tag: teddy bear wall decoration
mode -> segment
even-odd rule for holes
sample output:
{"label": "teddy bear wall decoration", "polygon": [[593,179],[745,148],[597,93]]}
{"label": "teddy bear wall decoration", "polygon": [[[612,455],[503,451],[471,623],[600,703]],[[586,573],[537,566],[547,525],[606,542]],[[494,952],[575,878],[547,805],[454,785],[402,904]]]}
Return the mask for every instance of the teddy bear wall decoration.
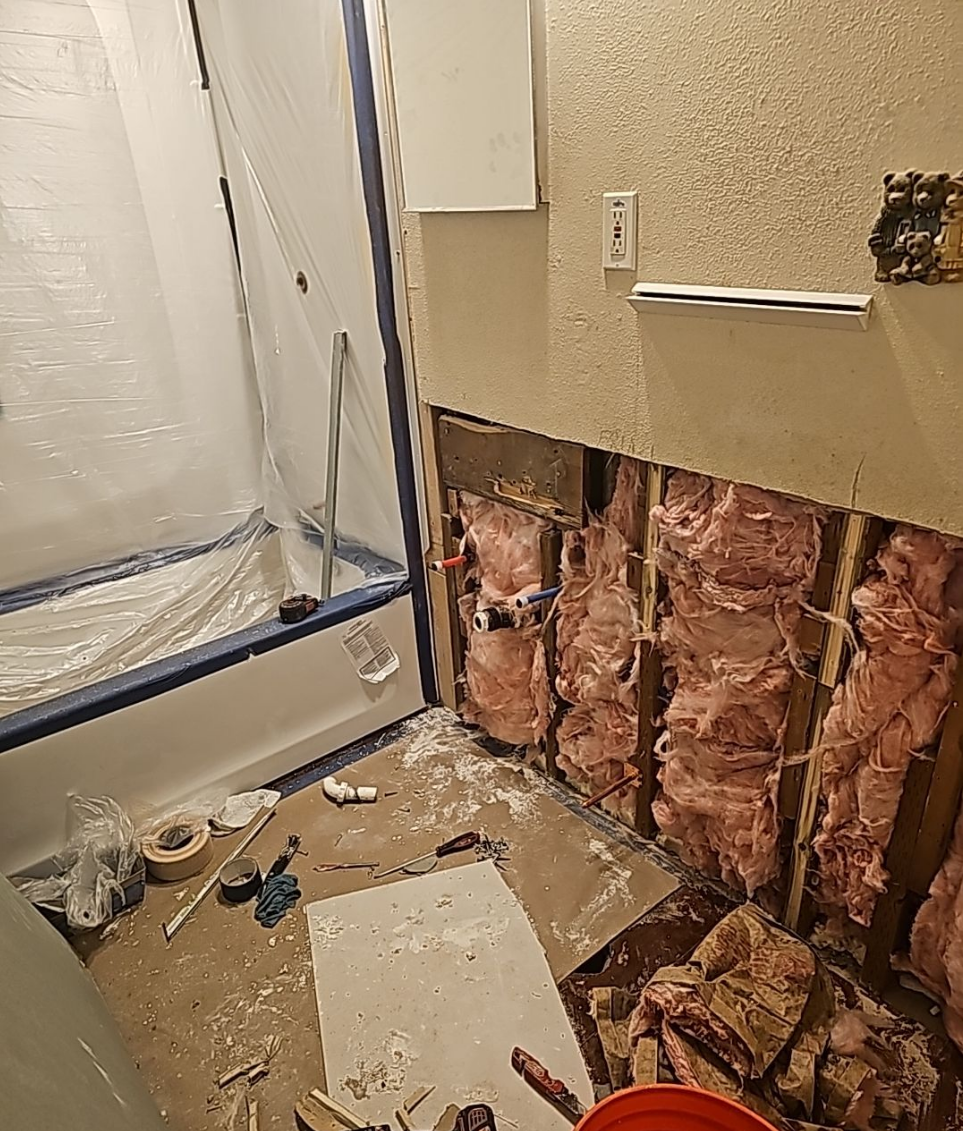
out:
{"label": "teddy bear wall decoration", "polygon": [[904,173],[889,172],[884,175],[881,208],[868,242],[870,250],[876,261],[876,281],[898,284],[911,281],[932,285],[942,282],[963,282],[963,172],[954,177],[945,172],[920,172],[911,170]]}

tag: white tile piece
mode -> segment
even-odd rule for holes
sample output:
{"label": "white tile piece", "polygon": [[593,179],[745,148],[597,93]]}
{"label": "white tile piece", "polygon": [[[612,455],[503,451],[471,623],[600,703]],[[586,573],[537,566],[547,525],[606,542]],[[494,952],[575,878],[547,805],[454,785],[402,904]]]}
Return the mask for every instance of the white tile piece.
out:
{"label": "white tile piece", "polygon": [[571,1026],[558,995],[546,958],[522,907],[491,861],[453,868],[315,902],[306,907],[318,1002],[327,1092],[371,1123],[389,1122],[406,1097],[421,1086],[437,1086],[418,1110],[418,1124],[430,1129],[449,1103],[484,1102],[525,1131],[554,1131],[571,1125],[517,1076],[509,1064],[512,1047],[519,1044],[559,1077],[588,1105],[592,1100],[592,1088]]}

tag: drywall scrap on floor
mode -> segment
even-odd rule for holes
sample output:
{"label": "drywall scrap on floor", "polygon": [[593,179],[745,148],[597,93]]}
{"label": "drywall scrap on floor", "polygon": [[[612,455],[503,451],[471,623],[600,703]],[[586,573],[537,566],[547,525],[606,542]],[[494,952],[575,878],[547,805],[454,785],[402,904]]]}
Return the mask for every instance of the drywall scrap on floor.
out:
{"label": "drywall scrap on floor", "polygon": [[511,1048],[518,1044],[548,1066],[590,1107],[594,1097],[586,1068],[542,950],[522,908],[491,862],[469,865],[312,903],[307,909],[328,1093],[372,1124],[383,1123],[418,1088],[435,1085],[419,1109],[419,1121],[431,1127],[449,1103],[485,1102],[522,1128],[560,1130],[571,1124],[526,1084],[510,1067]]}
{"label": "drywall scrap on floor", "polygon": [[773,880],[779,872],[777,791],[801,605],[811,593],[821,549],[822,508],[770,492],[678,470],[669,479],[665,501],[651,512],[659,527],[658,564],[668,583],[668,597],[658,636],[670,699],[657,752],[663,764],[658,776],[663,789],[652,810],[663,832],[680,843],[687,859],[703,870],[750,894]]}
{"label": "drywall scrap on floor", "polygon": [[[643,466],[636,460],[621,458],[612,499],[600,517],[593,516],[585,529],[566,533],[563,540],[560,593],[557,606],[558,673],[555,686],[560,697],[574,706],[564,714],[557,730],[557,761],[572,783],[592,794],[620,779],[637,751],[638,731],[639,627],[638,593],[626,584],[628,553],[640,544],[643,494]],[[606,808],[632,822],[637,789],[631,785],[603,803]]]}
{"label": "drywall scrap on floor", "polygon": [[516,597],[537,592],[541,587],[542,572],[539,537],[549,529],[548,522],[511,507],[461,491],[460,508],[466,547],[472,559],[465,580],[475,587],[459,599],[459,611],[468,635],[465,663],[467,695],[463,709],[465,718],[481,726],[496,739],[516,746],[541,741],[546,731],[551,709],[541,629],[532,610],[513,611],[517,625],[488,632],[474,630],[471,620],[476,612],[490,607],[511,608]]}
{"label": "drywall scrap on floor", "polygon": [[951,697],[957,662],[955,651],[963,594],[963,557],[957,541],[929,531],[899,525],[879,554],[875,571],[852,595],[861,646],[836,692],[823,729],[822,793],[826,811],[813,844],[819,860],[817,898],[834,924],[847,916],[868,927],[877,899],[886,889],[889,878],[884,862],[911,758],[919,755],[936,739]]}

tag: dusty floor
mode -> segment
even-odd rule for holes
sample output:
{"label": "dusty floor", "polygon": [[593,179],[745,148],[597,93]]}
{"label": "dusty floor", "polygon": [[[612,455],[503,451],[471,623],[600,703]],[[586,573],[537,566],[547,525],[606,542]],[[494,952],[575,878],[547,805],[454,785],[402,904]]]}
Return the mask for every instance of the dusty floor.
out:
{"label": "dusty floor", "polygon": [[[199,879],[172,885],[149,885],[144,904],[79,947],[162,1111],[176,1131],[229,1131],[242,1127],[244,1084],[217,1090],[216,1079],[236,1064],[258,1058],[273,1034],[284,1041],[266,1076],[251,1089],[259,1103],[261,1128],[294,1128],[293,1104],[307,1089],[324,1083],[311,958],[303,907],[313,900],[365,887],[372,883],[368,871],[315,872],[314,865],[335,861],[379,861],[384,868],[426,851],[454,834],[473,828],[510,842],[504,875],[530,916],[556,978],[561,979],[677,886],[677,879],[634,848],[605,818],[587,819],[556,798],[564,794],[540,775],[483,751],[446,711],[428,711],[406,725],[399,739],[336,774],[355,785],[377,783],[385,796],[375,804],[337,807],[324,797],[319,783],[304,784],[280,802],[278,814],[251,847],[265,871],[291,833],[300,833],[307,856],[297,856],[289,870],[299,877],[302,901],[273,931],[254,923],[251,904],[231,906],[212,895],[168,945],[160,928],[201,884]],[[226,856],[237,837],[216,841],[218,860]],[[475,858],[471,854],[442,861],[439,866],[456,866]]]}
{"label": "dusty floor", "polygon": [[[505,878],[525,907],[549,959],[595,1082],[605,1084],[604,1060],[588,1010],[588,990],[595,984],[638,989],[660,965],[681,961],[731,906],[725,894],[603,817],[585,815],[561,788],[515,763],[491,757],[442,709],[412,719],[382,748],[336,773],[354,785],[377,782],[385,795],[375,806],[336,807],[322,795],[317,772],[291,780],[279,813],[251,848],[265,869],[291,832],[301,833],[308,856],[297,856],[290,870],[299,877],[303,900],[272,932],[254,923],[250,905],[228,906],[213,896],[168,946],[160,928],[199,884],[149,886],[144,905],[80,947],[169,1125],[177,1131],[231,1131],[244,1127],[244,1083],[218,1090],[216,1078],[236,1064],[258,1057],[272,1035],[283,1041],[267,1075],[249,1091],[259,1102],[260,1128],[295,1128],[294,1103],[307,1089],[324,1084],[319,1031],[304,904],[371,884],[367,871],[315,872],[313,866],[330,861],[378,860],[386,868],[470,827],[511,842]],[[895,1089],[919,1105],[921,1131],[960,1127],[960,1057],[944,1039],[902,1019],[893,1033],[900,1060]],[[839,993],[852,1005],[880,1011],[848,982],[838,978]],[[218,841],[219,859],[227,854],[235,838]],[[454,858],[439,866],[457,866],[471,858]]]}

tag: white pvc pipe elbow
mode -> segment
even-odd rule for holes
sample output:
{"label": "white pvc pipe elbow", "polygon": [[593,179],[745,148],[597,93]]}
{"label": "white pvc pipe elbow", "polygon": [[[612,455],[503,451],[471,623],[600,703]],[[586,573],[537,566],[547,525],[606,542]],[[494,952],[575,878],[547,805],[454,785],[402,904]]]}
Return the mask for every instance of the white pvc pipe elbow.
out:
{"label": "white pvc pipe elbow", "polygon": [[377,800],[378,788],[371,786],[364,786],[354,787],[347,783],[339,781],[333,776],[327,776],[322,781],[322,787],[325,794],[331,800],[340,805],[346,802],[373,802]]}

